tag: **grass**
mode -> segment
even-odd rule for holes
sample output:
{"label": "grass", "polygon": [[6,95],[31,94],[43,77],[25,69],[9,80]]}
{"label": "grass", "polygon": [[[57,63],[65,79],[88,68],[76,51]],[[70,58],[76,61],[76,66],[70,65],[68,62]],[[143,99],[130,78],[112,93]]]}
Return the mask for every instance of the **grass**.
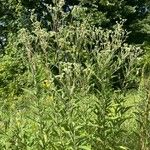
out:
{"label": "grass", "polygon": [[[21,29],[18,33],[19,35],[9,43],[6,49],[7,54],[2,57],[3,65],[0,74],[0,81],[3,81],[0,90],[1,95],[0,100],[0,149],[5,150],[149,150],[150,144],[149,128],[150,124],[149,119],[149,95],[143,90],[129,90],[113,91],[111,82],[117,72],[119,82],[123,83],[132,81],[135,77],[136,65],[136,61],[139,54],[139,49],[131,45],[125,44],[120,47],[124,35],[126,35],[122,29],[122,25],[117,24],[113,31],[108,30],[104,31],[100,28],[93,27],[82,23],[78,25],[69,25],[64,28],[60,28],[59,32],[53,34],[55,35],[52,39],[48,32],[37,26],[33,30],[36,34],[32,34],[25,29]],[[122,73],[127,81],[122,82],[120,74]],[[49,40],[55,44],[48,44]],[[90,40],[92,41],[90,47],[88,44]],[[101,46],[97,40],[102,41]],[[110,35],[114,41],[110,41]],[[41,34],[45,35],[44,40]],[[23,45],[20,49],[19,45]],[[93,42],[95,45],[93,48]],[[128,64],[125,63],[127,60]]]}
{"label": "grass", "polygon": [[[10,104],[10,106],[5,108],[1,108],[1,123],[0,134],[1,138],[0,144],[2,149],[56,149],[99,149],[111,149],[111,147],[117,147],[114,149],[131,149],[134,141],[133,136],[133,132],[137,131],[137,126],[136,117],[134,113],[137,109],[138,103],[140,103],[140,99],[138,93],[135,91],[129,91],[127,94],[125,104],[124,102],[125,107],[132,106],[125,114],[116,113],[117,108],[121,108],[115,101],[109,106],[104,119],[103,116],[99,110],[97,105],[100,104],[97,97],[91,94],[86,96],[81,93],[79,93],[73,97],[69,100],[63,98],[58,95],[55,97],[42,97],[38,99],[36,96],[32,95],[28,97],[29,98],[24,101],[28,102],[24,108],[20,105],[23,105],[21,101],[15,104],[16,101]],[[119,125],[115,123],[117,123],[118,118],[131,117],[131,118],[126,119],[124,123]],[[122,129],[126,131],[119,134]],[[115,138],[116,140],[113,146],[112,144]],[[100,111],[104,111],[102,107]],[[114,136],[115,132],[118,136]],[[106,139],[102,137],[106,135]],[[113,136],[113,140],[109,137]],[[101,130],[98,130],[100,126]],[[120,135],[122,139],[119,138]],[[115,99],[115,95],[113,99]],[[99,144],[96,146],[95,144]]]}

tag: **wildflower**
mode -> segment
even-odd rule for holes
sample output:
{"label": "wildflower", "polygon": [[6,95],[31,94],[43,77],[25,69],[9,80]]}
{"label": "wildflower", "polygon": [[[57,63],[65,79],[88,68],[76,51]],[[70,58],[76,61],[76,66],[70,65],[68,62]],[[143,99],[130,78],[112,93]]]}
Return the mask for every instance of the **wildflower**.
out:
{"label": "wildflower", "polygon": [[49,80],[44,80],[43,85],[45,88],[49,88],[51,85]]}

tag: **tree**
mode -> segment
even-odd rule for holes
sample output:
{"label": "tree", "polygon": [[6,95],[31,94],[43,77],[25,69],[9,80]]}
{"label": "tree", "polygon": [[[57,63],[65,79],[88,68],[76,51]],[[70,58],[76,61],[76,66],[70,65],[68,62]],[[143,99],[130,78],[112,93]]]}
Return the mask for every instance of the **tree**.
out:
{"label": "tree", "polygon": [[[148,40],[149,34],[147,27],[148,26],[150,25],[148,16],[150,15],[150,4],[149,0],[124,0],[120,1],[116,0],[105,0],[101,1],[97,0],[90,1],[82,0],[82,5],[88,8],[89,9],[96,9],[96,13],[99,12],[103,12],[101,13],[106,14],[107,22],[104,27],[107,27],[111,28],[111,26],[121,19],[125,19],[126,21],[124,25],[124,29],[125,29],[132,32],[129,37],[128,40],[128,42],[133,43],[138,43],[136,44],[142,43],[146,40]],[[143,27],[139,29],[143,24],[146,27],[144,33],[142,30],[143,30]],[[144,38],[137,38],[141,36]]]}

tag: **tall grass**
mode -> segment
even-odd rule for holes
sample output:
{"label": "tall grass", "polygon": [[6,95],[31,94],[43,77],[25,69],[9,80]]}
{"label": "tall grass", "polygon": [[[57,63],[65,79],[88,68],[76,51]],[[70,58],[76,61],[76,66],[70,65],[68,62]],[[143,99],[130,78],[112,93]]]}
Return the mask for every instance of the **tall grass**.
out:
{"label": "tall grass", "polygon": [[[26,29],[21,29],[14,37],[10,36],[10,42],[6,48],[6,54],[1,59],[3,64],[0,70],[0,78],[4,83],[0,89],[1,95],[0,100],[0,148],[8,150],[45,150],[122,150],[147,150],[150,148],[149,144],[149,96],[140,87],[137,93],[140,97],[139,105],[135,106],[136,104],[128,105],[127,93],[129,84],[135,79],[136,65],[141,50],[135,46],[127,45],[124,40],[126,37],[126,33],[122,28],[122,24],[117,23],[112,30],[103,30],[97,27],[92,27],[86,20],[82,23],[72,23],[66,26],[60,27],[53,31],[47,31],[41,27],[39,22],[34,22],[32,33]],[[122,85],[121,90],[114,90],[112,85],[115,81],[116,78]],[[122,77],[119,73],[123,73]]]}

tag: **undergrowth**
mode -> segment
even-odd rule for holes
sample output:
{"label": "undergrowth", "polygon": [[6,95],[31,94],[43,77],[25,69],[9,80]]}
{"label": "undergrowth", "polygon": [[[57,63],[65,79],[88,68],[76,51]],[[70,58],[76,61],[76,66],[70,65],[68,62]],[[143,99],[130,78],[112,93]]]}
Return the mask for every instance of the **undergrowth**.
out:
{"label": "undergrowth", "polygon": [[[33,25],[30,31],[25,28],[20,29],[17,33],[9,36],[9,42],[5,50],[5,55],[1,55],[0,78],[0,149],[5,150],[84,150],[150,150],[150,115],[150,106],[149,89],[142,83],[136,91],[139,101],[135,103],[130,104],[128,96],[128,89],[132,83],[139,84],[140,80],[136,75],[138,59],[141,55],[141,48],[129,45],[125,43],[127,32],[122,29],[122,23],[117,23],[112,30],[104,30],[99,27],[93,27],[85,20],[79,23],[73,22],[65,26],[58,26],[57,30],[51,31],[41,28],[40,23],[32,15]],[[121,84],[120,89],[114,89],[115,82]]]}

